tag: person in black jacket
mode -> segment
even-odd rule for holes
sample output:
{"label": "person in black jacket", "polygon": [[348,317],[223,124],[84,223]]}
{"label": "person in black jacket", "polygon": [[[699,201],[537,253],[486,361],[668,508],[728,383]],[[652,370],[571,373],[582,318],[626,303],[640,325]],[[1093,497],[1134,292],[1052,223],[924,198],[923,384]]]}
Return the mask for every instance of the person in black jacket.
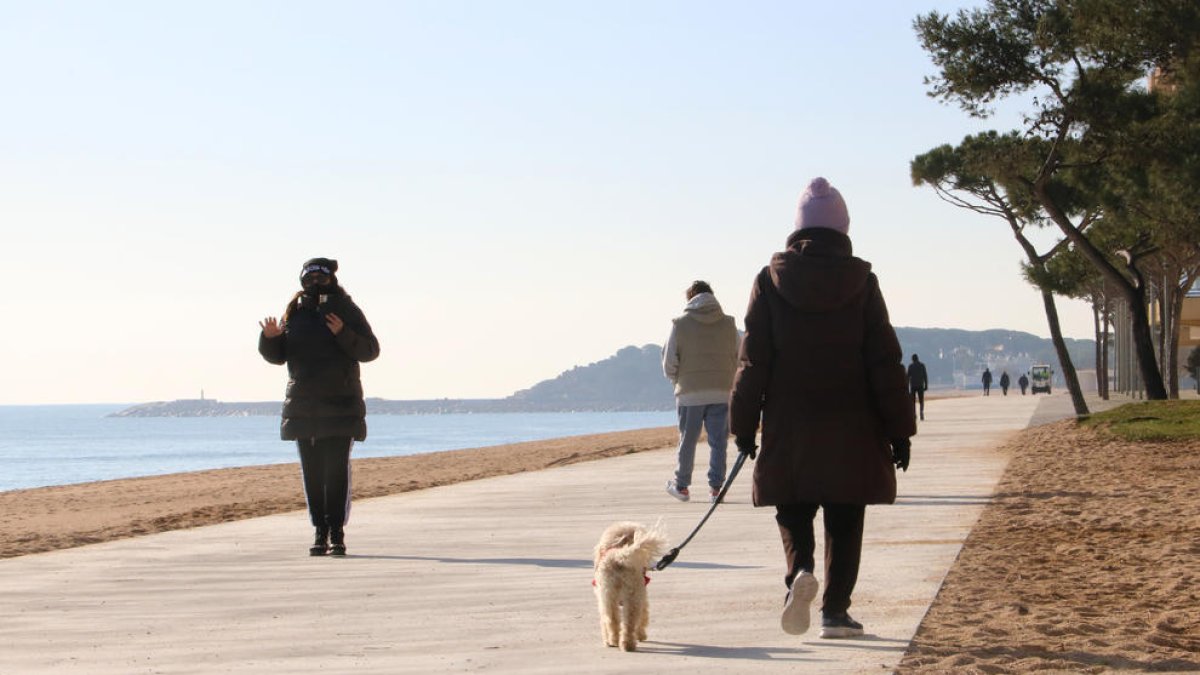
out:
{"label": "person in black jacket", "polygon": [[366,440],[365,406],[358,363],[374,360],[379,354],[379,344],[363,313],[337,281],[337,260],[314,257],[303,264],[300,280],[303,289],[295,294],[279,321],[273,315],[260,322],[259,352],[270,364],[287,364],[289,377],[282,411],[281,438],[298,442],[306,500],[316,534],[310,555],[345,555],[344,527],[350,512],[350,454],[353,442]]}
{"label": "person in black jacket", "polygon": [[912,354],[911,359],[911,363],[907,369],[907,375],[910,392],[915,403],[919,403],[919,416],[920,420],[924,420],[924,400],[925,392],[928,387],[928,379],[927,370],[924,364],[920,362],[917,354]]}

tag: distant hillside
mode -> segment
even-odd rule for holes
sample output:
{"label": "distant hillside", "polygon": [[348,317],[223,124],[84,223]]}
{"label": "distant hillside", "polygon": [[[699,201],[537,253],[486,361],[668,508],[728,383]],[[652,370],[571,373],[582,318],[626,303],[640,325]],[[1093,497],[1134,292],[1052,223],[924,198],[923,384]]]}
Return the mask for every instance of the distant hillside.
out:
{"label": "distant hillside", "polygon": [[[369,397],[366,402],[369,414],[417,414],[586,411],[642,411],[674,409],[673,388],[661,373],[661,346],[648,344],[641,347],[626,346],[611,357],[583,366],[578,366],[502,399],[475,399],[390,400]],[[975,331],[897,327],[906,365],[914,352],[926,363],[932,388],[978,388],[983,367],[988,366],[998,377],[1006,369],[1014,380],[1034,363],[1052,364],[1057,375],[1060,371],[1051,340],[1022,332],[1002,330]],[[141,404],[119,412],[113,416],[193,417],[215,416],[279,415],[280,402],[237,403],[198,399]],[[1094,367],[1093,340],[1067,340],[1076,367],[1085,370]]]}
{"label": "distant hillside", "polygon": [[[673,388],[662,374],[660,359],[661,348],[655,344],[641,347],[627,346],[608,358],[585,366],[578,366],[505,398],[493,399],[437,399],[413,400],[365,399],[369,415],[522,412],[606,411],[643,411],[670,410],[674,408]],[[195,417],[280,415],[281,402],[222,402],[206,398],[141,404],[113,413],[113,417]]]}
{"label": "distant hillside", "polygon": [[[897,327],[896,331],[904,353],[904,363],[908,364],[914,352],[926,365],[932,387],[972,388],[980,386],[981,374],[986,365],[997,377],[1006,370],[1014,381],[1033,364],[1051,364],[1055,374],[1055,383],[1061,386],[1061,369],[1051,340],[1023,332],[1004,330],[969,331],[953,329]],[[1090,370],[1095,368],[1095,341],[1066,338],[1065,341],[1074,366],[1079,370]]]}
{"label": "distant hillside", "polygon": [[543,381],[530,388],[516,392],[506,400],[541,406],[546,405],[568,409],[633,410],[669,410],[675,407],[673,388],[662,372],[660,346],[650,344],[640,347],[626,346],[609,358],[584,366],[575,367],[550,380]]}

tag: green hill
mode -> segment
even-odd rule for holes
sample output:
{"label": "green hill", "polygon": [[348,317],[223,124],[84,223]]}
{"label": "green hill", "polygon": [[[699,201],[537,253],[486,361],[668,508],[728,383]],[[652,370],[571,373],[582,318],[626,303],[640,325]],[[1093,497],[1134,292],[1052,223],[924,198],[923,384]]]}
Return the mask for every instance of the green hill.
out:
{"label": "green hill", "polygon": [[571,410],[668,410],[674,407],[673,387],[662,373],[660,345],[649,344],[641,347],[627,346],[617,351],[613,356],[598,362],[572,368],[552,379],[543,381],[527,389],[516,392],[505,400],[541,408],[548,406]]}

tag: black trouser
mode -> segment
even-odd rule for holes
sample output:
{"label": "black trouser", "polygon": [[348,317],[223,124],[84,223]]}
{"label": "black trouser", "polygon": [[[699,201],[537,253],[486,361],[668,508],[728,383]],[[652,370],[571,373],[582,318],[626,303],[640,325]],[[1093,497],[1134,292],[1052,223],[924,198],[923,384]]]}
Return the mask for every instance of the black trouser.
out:
{"label": "black trouser", "polygon": [[297,439],[297,445],[299,450],[306,500],[313,525],[340,528],[348,522],[350,507],[350,455],[353,439],[348,437],[328,437],[311,439]]}
{"label": "black trouser", "polygon": [[825,534],[825,579],[821,612],[832,614],[844,612],[851,606],[851,595],[856,584],[861,556],[865,506],[854,504],[796,504],[777,506],[776,518],[781,535],[788,567],[785,583],[790,589],[793,579],[802,571],[813,572],[815,544],[813,521],[819,506],[822,510]]}
{"label": "black trouser", "polygon": [[914,402],[919,402],[919,412],[921,419],[923,419],[924,401],[924,397],[925,389],[914,389],[911,391]]}

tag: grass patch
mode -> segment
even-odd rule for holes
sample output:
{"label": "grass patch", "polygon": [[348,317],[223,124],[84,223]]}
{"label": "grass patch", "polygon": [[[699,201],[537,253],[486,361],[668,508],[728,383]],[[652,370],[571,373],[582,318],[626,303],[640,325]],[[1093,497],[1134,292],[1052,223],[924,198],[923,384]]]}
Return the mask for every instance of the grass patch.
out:
{"label": "grass patch", "polygon": [[1127,404],[1111,410],[1094,414],[1081,421],[1082,426],[1092,427],[1129,441],[1187,441],[1200,440],[1200,401],[1163,400]]}

